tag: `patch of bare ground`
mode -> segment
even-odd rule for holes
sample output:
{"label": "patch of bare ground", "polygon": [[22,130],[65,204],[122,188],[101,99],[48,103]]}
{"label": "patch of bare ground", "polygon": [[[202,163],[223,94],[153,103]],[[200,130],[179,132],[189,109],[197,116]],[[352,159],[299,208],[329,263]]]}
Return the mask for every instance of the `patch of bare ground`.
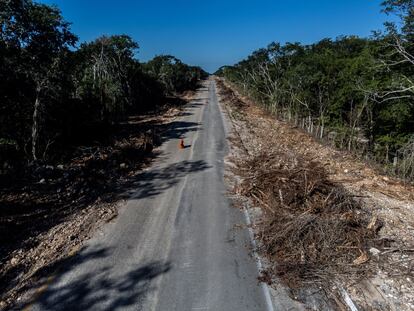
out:
{"label": "patch of bare ground", "polygon": [[42,285],[46,277],[59,268],[59,264],[76,252],[98,227],[116,217],[118,208],[127,196],[126,191],[133,187],[137,177],[143,168],[147,167],[158,153],[157,146],[174,137],[171,133],[175,120],[181,113],[181,105],[190,100],[195,93],[186,93],[180,98],[170,98],[175,102],[154,113],[130,118],[116,127],[109,140],[84,147],[75,148],[69,160],[53,166],[39,163],[28,168],[23,176],[0,188],[0,310],[12,308],[26,292],[34,290]]}
{"label": "patch of bare ground", "polygon": [[[219,80],[220,96],[234,127],[231,139],[231,164],[228,168],[240,178],[233,190],[238,197],[249,199],[252,205],[261,207],[261,215],[255,219],[254,226],[261,254],[267,261],[266,280],[281,281],[290,287],[292,296],[306,303],[311,309],[318,310],[336,309],[345,310],[355,307],[360,310],[414,310],[414,300],[413,266],[414,260],[414,187],[394,178],[382,175],[374,168],[353,156],[324,145],[291,124],[277,120],[262,108],[240,95],[228,84]],[[319,299],[314,299],[315,290]]]}

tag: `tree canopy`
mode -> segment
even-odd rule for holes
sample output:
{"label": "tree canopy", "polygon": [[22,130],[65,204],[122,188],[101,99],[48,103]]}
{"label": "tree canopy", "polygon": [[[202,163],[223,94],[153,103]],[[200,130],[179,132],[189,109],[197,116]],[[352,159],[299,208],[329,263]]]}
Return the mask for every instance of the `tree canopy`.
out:
{"label": "tree canopy", "polygon": [[77,48],[78,39],[71,29],[71,24],[65,20],[57,7],[39,3],[31,0],[2,0],[0,5],[0,149],[10,145],[17,150],[20,157],[27,160],[48,159],[58,156],[58,151],[64,145],[80,143],[86,137],[104,133],[100,130],[122,119],[130,113],[139,113],[154,109],[165,102],[165,96],[195,88],[199,80],[207,75],[201,68],[189,66],[172,56],[159,56],[146,64],[140,63],[136,58],[140,45],[127,35],[102,36],[91,42],[83,43]]}
{"label": "tree canopy", "polygon": [[[324,39],[313,44],[288,43],[283,45],[276,42],[254,52],[244,60],[233,66],[221,67],[216,74],[224,77],[278,116],[296,123],[302,122],[308,130],[320,137],[328,136],[333,137],[336,145],[371,156],[378,161],[387,165],[395,161],[402,163],[406,160],[400,157],[401,151],[414,140],[414,106],[412,100],[414,88],[414,68],[413,31],[414,1],[404,0],[389,0],[382,3],[386,13],[399,15],[403,25],[401,29],[392,24],[387,24],[389,30],[384,33],[377,33],[370,38],[361,38],[354,36],[344,36],[334,39]],[[413,176],[413,165],[402,174]]]}

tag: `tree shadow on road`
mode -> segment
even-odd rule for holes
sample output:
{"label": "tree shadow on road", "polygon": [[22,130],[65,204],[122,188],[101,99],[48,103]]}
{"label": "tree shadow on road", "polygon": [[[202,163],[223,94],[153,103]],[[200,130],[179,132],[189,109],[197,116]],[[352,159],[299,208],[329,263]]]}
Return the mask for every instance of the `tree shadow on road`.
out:
{"label": "tree shadow on road", "polygon": [[[55,285],[70,271],[76,270],[80,266],[87,265],[93,272],[80,275],[66,283],[63,287],[55,287],[51,286],[37,302],[43,310],[116,310],[129,305],[139,304],[147,293],[154,289],[151,285],[151,280],[172,269],[170,263],[153,262],[132,267],[122,275],[112,276],[111,267],[104,266],[97,268],[103,258],[113,256],[111,248],[97,247],[93,248],[89,247],[83,249],[73,258],[69,257],[56,261],[36,271],[27,285],[19,289],[17,296],[33,289],[33,279],[38,288],[48,283],[47,278],[54,274],[59,276],[52,281]],[[137,175],[129,186],[131,191],[120,193],[118,198],[125,198],[137,200],[155,196],[160,194],[176,185],[182,179],[189,175],[204,171],[211,167],[204,161],[183,161],[158,168],[153,168]]]}
{"label": "tree shadow on road", "polygon": [[200,124],[195,122],[181,121],[174,121],[165,125],[165,130],[163,130],[160,134],[161,143],[174,139],[178,139],[183,137],[186,134],[191,132],[195,132],[199,130],[201,130]]}
{"label": "tree shadow on road", "polygon": [[188,175],[203,171],[212,167],[202,160],[196,161],[184,161],[172,164],[162,168],[149,170],[138,175],[135,182],[132,190],[124,195],[124,198],[139,199],[155,196],[163,192],[177,184],[180,180]]}
{"label": "tree shadow on road", "polygon": [[[114,127],[114,133],[110,138],[114,142],[100,141],[88,146],[80,155],[74,154],[74,161],[65,163],[60,169],[56,166],[42,166],[42,173],[38,175],[31,175],[21,182],[10,187],[0,188],[0,269],[0,301],[39,262],[44,260],[47,251],[48,257],[55,258],[67,251],[68,245],[79,243],[78,238],[81,234],[82,226],[59,229],[59,225],[84,212],[95,215],[88,220],[106,221],[101,211],[106,211],[120,199],[127,198],[126,192],[133,194],[133,198],[137,199],[154,196],[170,188],[187,175],[208,169],[207,163],[200,161],[185,161],[160,169],[141,171],[162,153],[158,150],[150,151],[136,150],[134,142],[149,132],[160,139],[153,147],[157,147],[171,140],[178,140],[188,133],[200,130],[200,124],[196,122],[173,120],[166,123],[156,115],[152,116],[137,116]],[[42,249],[40,259],[28,256],[27,253],[34,254],[39,244]],[[57,238],[44,235],[54,229],[64,235]],[[181,117],[191,116],[194,112],[190,109],[182,109]],[[198,99],[188,104],[187,108],[203,106]],[[52,245],[45,247],[41,245],[45,240]],[[62,244],[56,244],[55,240]]]}
{"label": "tree shadow on road", "polygon": [[[146,295],[156,288],[152,281],[163,274],[167,273],[171,268],[171,264],[156,261],[141,265],[135,265],[128,268],[125,272],[117,273],[111,267],[107,266],[97,267],[97,265],[102,258],[114,256],[111,250],[107,248],[99,247],[93,248],[89,247],[82,250],[78,255],[73,258],[67,258],[55,263],[40,270],[35,275],[42,280],[35,285],[40,286],[48,286],[46,290],[38,297],[26,304],[26,306],[34,305],[42,310],[120,310],[133,305],[137,308],[142,305]],[[48,285],[45,278],[51,270],[53,271],[60,267],[65,267],[56,273],[58,276]],[[82,272],[76,273],[77,269],[82,266],[90,269],[82,269]],[[70,278],[68,278],[68,272],[72,272]]]}

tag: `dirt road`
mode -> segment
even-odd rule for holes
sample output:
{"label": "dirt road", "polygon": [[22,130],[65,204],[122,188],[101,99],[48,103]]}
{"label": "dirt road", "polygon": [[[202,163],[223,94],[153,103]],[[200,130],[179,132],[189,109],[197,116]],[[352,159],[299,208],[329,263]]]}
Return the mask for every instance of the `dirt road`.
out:
{"label": "dirt road", "polygon": [[[35,302],[28,306],[28,310],[222,310],[274,310],[267,286],[258,283],[258,266],[251,253],[249,231],[240,228],[246,221],[244,214],[238,209],[230,207],[223,178],[224,170],[224,158],[227,152],[226,127],[217,99],[215,82],[210,80],[205,82],[195,98],[184,111],[181,118],[167,134],[171,139],[161,147],[159,159],[137,179],[135,190],[128,194],[129,199],[121,209],[118,218],[98,232],[74,258],[65,264],[63,270],[50,278],[49,285],[41,290]],[[185,139],[186,149],[180,150],[178,146],[180,137]]]}

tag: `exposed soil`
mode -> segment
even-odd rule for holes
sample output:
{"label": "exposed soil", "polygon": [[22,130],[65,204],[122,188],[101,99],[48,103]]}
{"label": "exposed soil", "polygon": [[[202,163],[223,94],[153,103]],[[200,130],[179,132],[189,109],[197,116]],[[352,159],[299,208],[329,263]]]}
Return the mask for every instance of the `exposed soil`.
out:
{"label": "exposed soil", "polygon": [[76,251],[85,240],[102,224],[110,221],[117,216],[117,208],[126,197],[126,191],[133,186],[136,177],[157,155],[157,147],[167,140],[175,138],[172,129],[175,123],[174,119],[182,113],[180,107],[192,97],[194,93],[187,93],[179,99],[174,99],[173,103],[154,113],[130,118],[116,127],[108,142],[73,148],[73,155],[68,161],[53,166],[39,163],[28,168],[22,177],[15,179],[13,183],[0,188],[0,310],[11,308],[25,292],[39,286],[38,281],[58,267],[58,263]]}
{"label": "exposed soil", "polygon": [[[267,282],[283,282],[291,288],[292,297],[301,300],[314,310],[331,309],[347,310],[352,303],[361,310],[414,310],[413,260],[414,242],[414,188],[396,179],[382,175],[368,164],[350,155],[323,144],[289,123],[277,120],[266,111],[239,94],[229,84],[218,81],[221,96],[233,125],[233,134],[231,140],[232,150],[229,168],[240,178],[233,191],[236,195],[250,201],[251,205],[261,207],[261,213],[255,220],[254,227],[262,256],[267,258],[268,268],[263,274]],[[314,294],[315,290],[328,301],[315,303]]]}

